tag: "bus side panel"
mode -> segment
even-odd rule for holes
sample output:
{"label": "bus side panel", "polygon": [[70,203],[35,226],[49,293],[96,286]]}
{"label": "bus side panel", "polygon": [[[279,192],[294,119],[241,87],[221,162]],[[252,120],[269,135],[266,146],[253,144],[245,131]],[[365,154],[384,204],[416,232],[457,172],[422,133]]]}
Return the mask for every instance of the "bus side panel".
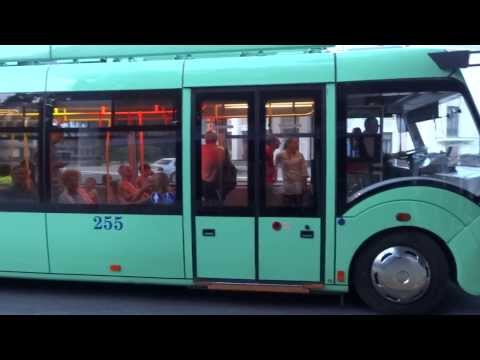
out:
{"label": "bus side panel", "polygon": [[448,72],[440,69],[427,53],[439,50],[419,49],[410,49],[408,52],[403,49],[378,49],[380,50],[362,51],[354,51],[337,54],[337,81],[342,82],[392,79],[411,78],[425,78],[444,77],[448,76]]}
{"label": "bus side panel", "polygon": [[259,56],[243,57],[228,57],[220,59],[201,59],[185,60],[184,87],[192,87],[232,86],[253,85],[296,84],[334,82],[334,63],[332,54],[303,54],[298,55]]}
{"label": "bus side panel", "polygon": [[479,217],[463,231],[450,241],[448,245],[454,257],[457,270],[457,280],[460,287],[465,291],[473,295],[480,295],[480,217]]}
{"label": "bus side panel", "polygon": [[31,92],[36,93],[45,91],[45,85],[48,66],[22,66],[0,67],[0,93],[26,93]]}
{"label": "bus side panel", "polygon": [[[356,251],[363,242],[375,234],[384,230],[399,227],[415,227],[427,230],[435,234],[445,241],[449,241],[457,234],[463,230],[465,225],[453,214],[438,206],[420,201],[394,201],[375,206],[354,217],[344,217],[345,221],[345,225],[337,225],[336,258],[336,271],[344,271],[347,275],[353,257]],[[399,222],[396,218],[397,213],[409,213],[411,216],[411,220],[407,222]]]}
{"label": "bus side panel", "polygon": [[[182,217],[174,215],[165,216],[161,215],[111,215],[95,214],[55,214],[49,213],[47,217],[51,269],[53,273],[93,275],[135,276],[144,277],[184,278],[183,245]],[[114,272],[110,269],[110,265],[120,265],[122,270]]]}
{"label": "bus side panel", "polygon": [[109,63],[77,64],[75,65],[67,64],[51,66],[48,76],[47,91],[51,92],[72,91],[90,91],[158,89],[177,89],[182,87],[182,81],[183,61],[167,60],[163,61],[158,61],[131,63]]}
{"label": "bus side panel", "polygon": [[0,271],[37,272],[48,272],[49,270],[47,247],[45,227],[45,213],[3,212],[0,215],[0,222],[2,225],[2,240],[0,243]]}

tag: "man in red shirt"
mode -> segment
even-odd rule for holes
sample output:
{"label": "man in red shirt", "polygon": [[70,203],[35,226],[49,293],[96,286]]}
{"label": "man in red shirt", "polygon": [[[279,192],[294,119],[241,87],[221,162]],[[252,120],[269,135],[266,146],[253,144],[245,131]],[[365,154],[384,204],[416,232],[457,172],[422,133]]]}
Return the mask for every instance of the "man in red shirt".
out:
{"label": "man in red shirt", "polygon": [[224,160],[225,152],[223,148],[217,146],[217,134],[209,130],[205,135],[205,144],[202,145],[201,150],[201,167],[202,189],[202,194],[205,200],[219,200],[218,192],[220,185],[220,174]]}

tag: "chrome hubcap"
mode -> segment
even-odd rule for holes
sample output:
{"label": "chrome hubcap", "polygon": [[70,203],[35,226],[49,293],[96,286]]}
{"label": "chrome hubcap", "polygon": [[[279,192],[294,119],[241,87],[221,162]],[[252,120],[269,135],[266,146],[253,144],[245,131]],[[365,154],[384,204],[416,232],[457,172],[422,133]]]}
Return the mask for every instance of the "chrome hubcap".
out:
{"label": "chrome hubcap", "polygon": [[397,303],[410,303],[418,299],[425,294],[430,284],[431,276],[429,265],[425,258],[417,251],[411,248],[402,246],[394,246],[383,251],[375,257],[371,269],[371,279],[374,287],[381,296],[390,301]]}

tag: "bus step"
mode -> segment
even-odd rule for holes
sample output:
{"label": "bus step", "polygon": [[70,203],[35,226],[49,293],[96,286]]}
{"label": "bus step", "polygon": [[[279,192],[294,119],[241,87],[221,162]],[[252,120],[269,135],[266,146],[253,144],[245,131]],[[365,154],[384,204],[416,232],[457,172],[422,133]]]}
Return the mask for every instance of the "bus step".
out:
{"label": "bus step", "polygon": [[322,284],[302,284],[288,285],[276,284],[254,283],[238,283],[216,282],[196,282],[195,287],[205,288],[209,290],[241,291],[256,292],[286,293],[296,293],[307,294],[313,291],[323,289],[324,285]]}

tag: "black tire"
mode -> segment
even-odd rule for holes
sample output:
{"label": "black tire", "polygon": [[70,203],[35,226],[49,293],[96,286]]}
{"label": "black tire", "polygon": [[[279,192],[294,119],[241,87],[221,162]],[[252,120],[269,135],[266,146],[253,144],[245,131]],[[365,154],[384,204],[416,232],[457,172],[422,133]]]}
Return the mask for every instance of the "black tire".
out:
{"label": "black tire", "polygon": [[[402,230],[397,232],[393,232],[377,237],[364,247],[355,259],[352,268],[352,279],[354,288],[361,299],[371,308],[377,312],[389,314],[423,314],[432,312],[436,307],[442,301],[445,294],[450,280],[449,271],[449,263],[443,251],[437,243],[431,237],[424,233],[413,230]],[[425,293],[418,299],[412,303],[404,304],[396,303],[389,300],[380,295],[374,287],[371,278],[371,267],[375,257],[383,251],[392,246],[406,246],[415,250],[425,258],[429,265],[431,277],[429,286]]]}

